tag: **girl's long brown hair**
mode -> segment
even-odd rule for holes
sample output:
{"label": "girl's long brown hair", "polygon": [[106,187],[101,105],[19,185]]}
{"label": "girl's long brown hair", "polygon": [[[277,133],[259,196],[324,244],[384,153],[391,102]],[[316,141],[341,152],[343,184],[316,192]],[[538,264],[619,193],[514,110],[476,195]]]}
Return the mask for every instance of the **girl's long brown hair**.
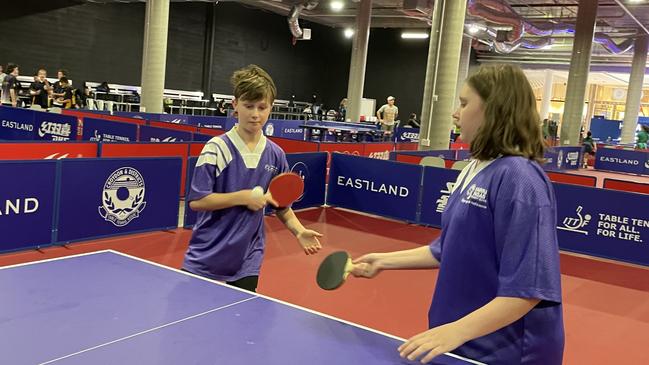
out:
{"label": "girl's long brown hair", "polygon": [[539,115],[536,108],[536,100],[531,86],[524,73],[519,67],[510,65],[495,65],[491,66],[482,66],[478,72],[467,79],[467,84],[484,100],[484,122],[478,130],[476,137],[471,144],[471,152],[473,157],[482,160],[494,159],[500,156],[520,156],[541,162],[543,158],[544,146]]}

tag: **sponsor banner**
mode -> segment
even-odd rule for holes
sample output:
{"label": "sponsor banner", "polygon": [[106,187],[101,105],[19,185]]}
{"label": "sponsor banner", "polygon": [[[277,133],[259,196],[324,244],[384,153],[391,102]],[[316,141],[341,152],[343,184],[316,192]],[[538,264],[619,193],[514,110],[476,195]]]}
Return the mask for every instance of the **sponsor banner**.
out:
{"label": "sponsor banner", "polygon": [[32,140],[35,138],[35,134],[38,128],[36,127],[34,122],[35,116],[35,111],[25,109],[8,107],[0,107],[0,139],[9,140]]}
{"label": "sponsor banner", "polygon": [[394,143],[365,143],[362,155],[371,158],[387,160],[391,159],[390,158],[390,154],[394,148]]}
{"label": "sponsor banner", "polygon": [[82,158],[93,158],[97,157],[98,146],[97,143],[71,142],[51,142],[15,143],[7,142],[5,143],[0,143],[0,160],[21,160],[44,159]]}
{"label": "sponsor banner", "polygon": [[138,126],[135,124],[120,122],[110,121],[85,117],[83,121],[83,128],[82,139],[87,141],[102,142],[137,142],[137,136]]}
{"label": "sponsor banner", "polygon": [[57,161],[22,161],[20,162],[0,162],[0,190],[0,229],[3,233],[0,242],[0,252],[17,250],[48,245],[52,243],[53,222],[55,207],[55,194],[57,167]]}
{"label": "sponsor banner", "polygon": [[607,148],[599,148],[596,153],[595,169],[622,172],[636,174],[644,174],[649,175],[649,152],[630,150]]}
{"label": "sponsor banner", "polygon": [[421,166],[398,163],[393,161],[380,160],[334,153],[332,157],[327,199],[328,204],[359,211],[414,222],[416,219],[420,188],[420,184],[423,171]]}
{"label": "sponsor banner", "polygon": [[419,142],[419,138],[420,128],[403,128],[401,127],[396,129],[395,134],[395,141],[398,143],[415,142]]}
{"label": "sponsor banner", "polygon": [[424,167],[424,177],[420,218],[419,223],[430,225],[437,227],[441,227],[441,216],[446,207],[451,191],[460,172],[459,170],[448,169],[432,167]]}
{"label": "sponsor banner", "polygon": [[178,114],[161,114],[157,120],[165,122],[167,122],[175,124],[189,124],[188,121],[189,117],[188,115]]}
{"label": "sponsor banner", "polygon": [[189,116],[188,120],[188,124],[203,127],[214,129],[225,130],[228,125],[228,120],[234,120],[234,118],[229,118],[225,116]]}
{"label": "sponsor banner", "polygon": [[177,142],[192,141],[192,133],[190,132],[180,131],[167,128],[156,127],[150,126],[140,126],[140,130],[139,139],[142,142]]}
{"label": "sponsor banner", "polygon": [[554,183],[557,201],[557,230],[560,248],[566,250],[618,260],[626,261],[645,265],[649,265],[649,209],[641,209],[649,205],[649,195]]}
{"label": "sponsor banner", "polygon": [[138,143],[119,143],[103,144],[101,150],[101,157],[180,157],[182,160],[182,167],[183,173],[181,177],[181,184],[180,193],[184,195],[185,187],[185,179],[186,163],[189,151],[188,147],[189,143],[147,143],[142,142]]}
{"label": "sponsor banner", "polygon": [[78,122],[77,117],[58,114],[43,112],[35,112],[35,140],[60,141],[68,141],[77,139],[77,134]]}
{"label": "sponsor banner", "polygon": [[177,224],[181,168],[181,158],[136,159],[71,159],[62,161],[58,233],[57,242],[67,242],[99,237],[142,231],[175,228]]}
{"label": "sponsor banner", "polygon": [[297,200],[293,203],[292,208],[297,209],[320,206],[324,204],[325,200],[325,185],[327,154],[323,152],[318,152],[314,153],[303,153],[287,154],[286,156],[291,171],[301,176],[305,184],[304,194]]}

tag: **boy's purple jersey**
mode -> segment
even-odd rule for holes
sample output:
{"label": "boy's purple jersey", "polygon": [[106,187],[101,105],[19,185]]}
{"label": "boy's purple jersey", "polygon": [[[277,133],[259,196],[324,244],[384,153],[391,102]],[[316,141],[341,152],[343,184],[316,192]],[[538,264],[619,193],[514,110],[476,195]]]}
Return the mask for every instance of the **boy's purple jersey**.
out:
{"label": "boy's purple jersey", "polygon": [[[226,209],[199,212],[182,268],[199,275],[222,281],[235,281],[244,277],[258,275],[264,252],[264,241],[263,209],[252,211],[245,206],[236,206]],[[250,151],[237,133],[236,126],[225,134],[212,138],[204,147],[197,162],[187,200],[192,201],[198,200],[212,193],[229,193],[261,186],[266,191],[272,178],[278,174],[289,170],[285,155],[282,149],[263,135],[254,151]]]}
{"label": "boy's purple jersey", "polygon": [[465,343],[453,352],[472,359],[490,364],[528,364],[559,365],[562,361],[564,341],[558,244],[556,232],[556,205],[553,187],[538,163],[519,157],[503,157],[494,161],[477,174],[462,191],[462,181],[457,182],[442,218],[442,234],[429,248],[441,265],[429,315],[430,328],[456,321],[490,302],[496,297],[511,297],[541,299],[540,303],[519,320],[497,331]]}

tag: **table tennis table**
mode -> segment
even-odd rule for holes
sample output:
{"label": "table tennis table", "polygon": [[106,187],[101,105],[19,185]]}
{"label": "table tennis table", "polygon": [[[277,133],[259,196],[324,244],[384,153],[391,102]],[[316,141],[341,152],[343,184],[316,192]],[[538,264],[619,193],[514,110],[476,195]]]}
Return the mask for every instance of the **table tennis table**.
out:
{"label": "table tennis table", "polygon": [[[403,339],[386,334],[258,294],[248,292],[177,270],[114,251],[109,250],[0,268],[0,363],[9,365],[34,364],[151,364],[159,365],[200,364],[246,365],[255,364],[284,365],[299,364],[322,365],[363,364],[415,364],[399,357],[396,349]],[[447,353],[435,359],[433,364],[455,365],[481,363]]]}
{"label": "table tennis table", "polygon": [[380,129],[370,127],[346,126],[335,126],[316,124],[305,124],[298,126],[304,129],[304,140],[311,141],[314,137],[314,131],[320,131],[316,136],[319,142],[325,142],[327,132],[332,132],[335,136],[337,142],[346,142],[373,141],[374,139],[383,140],[384,131]]}

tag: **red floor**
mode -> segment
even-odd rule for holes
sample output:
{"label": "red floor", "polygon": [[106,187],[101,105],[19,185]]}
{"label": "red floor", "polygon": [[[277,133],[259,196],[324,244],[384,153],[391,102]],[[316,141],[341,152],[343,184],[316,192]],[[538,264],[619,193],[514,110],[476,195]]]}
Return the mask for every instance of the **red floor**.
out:
{"label": "red floor", "polygon": [[[303,223],[323,233],[324,252],[316,256],[305,256],[292,237],[275,218],[267,218],[268,246],[259,289],[262,293],[400,336],[407,337],[426,329],[426,316],[436,277],[436,271],[417,271],[385,272],[373,280],[350,279],[341,289],[331,292],[321,291],[315,284],[315,273],[320,260],[329,252],[340,249],[348,250],[353,256],[372,251],[386,251],[410,248],[427,243],[439,234],[437,230],[357,214],[336,209],[317,209],[297,213]],[[561,259],[566,335],[565,364],[649,364],[649,351],[646,346],[649,332],[649,269],[566,254],[562,254]],[[179,267],[191,232],[180,229],[172,232],[159,232],[114,238],[42,250],[9,254],[0,256],[0,266],[105,249],[113,249],[175,267]]]}
{"label": "red floor", "polygon": [[602,187],[605,178],[634,182],[646,184],[649,184],[649,176],[633,175],[634,174],[617,173],[591,169],[580,169],[576,171],[572,171],[568,172],[587,176],[592,176],[597,178],[597,187]]}

